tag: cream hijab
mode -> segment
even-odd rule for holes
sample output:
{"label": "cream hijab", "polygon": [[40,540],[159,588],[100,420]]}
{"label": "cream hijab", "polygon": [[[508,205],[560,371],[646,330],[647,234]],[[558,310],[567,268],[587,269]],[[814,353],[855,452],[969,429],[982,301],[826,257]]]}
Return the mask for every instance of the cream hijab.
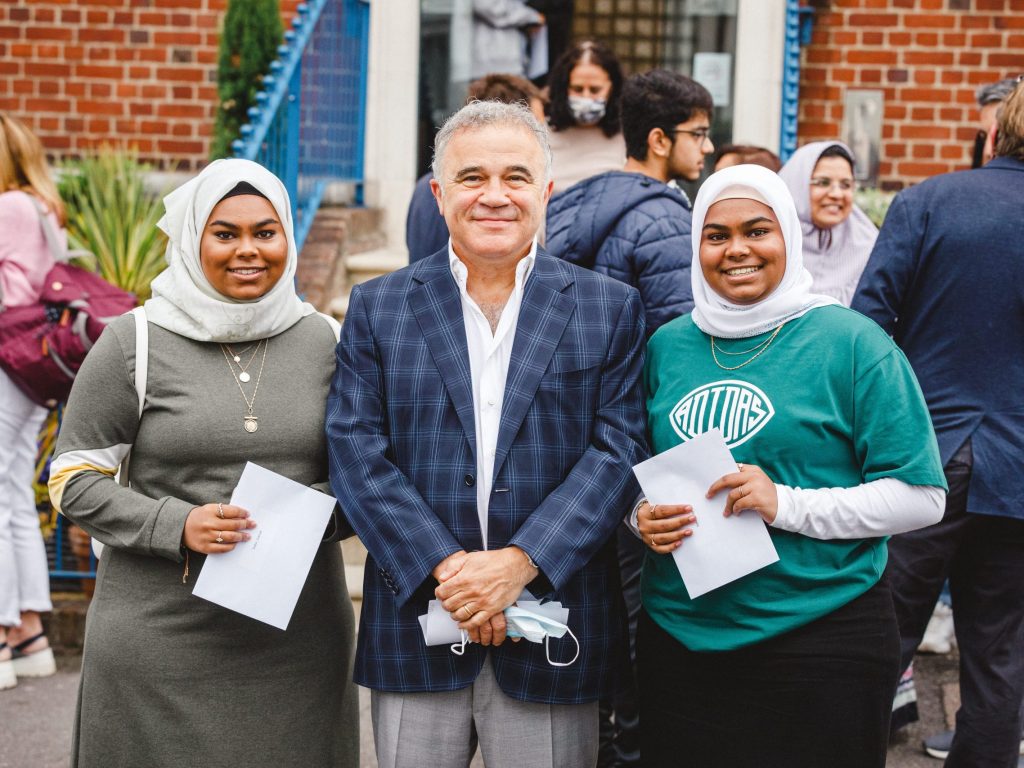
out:
{"label": "cream hijab", "polygon": [[[723,338],[740,338],[754,336],[773,329],[784,322],[799,317],[814,308],[838,303],[834,298],[811,293],[812,277],[803,266],[801,229],[794,202],[785,184],[775,173],[761,166],[743,164],[724,169],[710,176],[700,188],[693,209],[691,282],[695,306],[691,316],[699,329],[710,335]],[[786,247],[786,267],[782,280],[769,296],[754,304],[742,305],[731,303],[713,290],[704,276],[699,257],[701,235],[708,209],[717,201],[730,198],[746,198],[758,200],[772,208],[780,224]]]}
{"label": "cream hijab", "polygon": [[853,154],[847,145],[837,141],[822,141],[805,145],[797,150],[778,173],[793,195],[805,240],[803,249],[805,265],[812,275],[814,288],[822,293],[835,297],[844,305],[849,306],[878,235],[878,230],[865,213],[855,203],[848,218],[827,230],[821,230],[813,223],[810,205],[810,183],[814,169],[824,151],[833,146],[839,146],[853,158]]}
{"label": "cream hijab", "polygon": [[[144,304],[149,322],[190,339],[213,342],[242,342],[258,340],[279,334],[316,310],[296,296],[293,282],[297,267],[297,257],[289,199],[284,185],[274,174],[252,161],[237,159],[215,160],[197,176],[164,198],[166,213],[157,225],[169,236],[166,257],[169,267],[152,282],[152,298]],[[261,298],[249,301],[232,299],[217,292],[205,276],[200,261],[200,241],[206,222],[217,203],[240,182],[247,182],[266,196],[276,211],[288,242],[287,265],[278,282]]]}

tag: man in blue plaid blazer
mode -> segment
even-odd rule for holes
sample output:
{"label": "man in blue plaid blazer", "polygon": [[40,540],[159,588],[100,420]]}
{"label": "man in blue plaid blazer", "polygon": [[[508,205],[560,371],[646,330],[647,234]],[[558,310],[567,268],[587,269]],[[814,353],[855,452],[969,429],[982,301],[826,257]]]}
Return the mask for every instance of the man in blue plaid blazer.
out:
{"label": "man in blue plaid blazer", "polygon": [[[437,136],[433,188],[452,235],[449,247],[405,269],[354,288],[337,353],[338,366],[328,403],[327,426],[332,488],[368,552],[355,672],[356,682],[371,688],[375,741],[380,765],[467,766],[479,741],[487,766],[594,766],[597,752],[597,699],[607,691],[622,635],[613,533],[637,488],[630,467],[645,458],[642,382],[644,321],[636,289],[553,258],[535,245],[551,186],[546,131],[523,106],[475,101],[453,116]],[[579,642],[579,657],[566,667],[576,650],[568,635],[547,645],[507,640],[504,612],[526,588],[539,599],[555,599],[569,609],[568,626]],[[427,647],[417,618],[436,597],[473,640],[459,656],[446,645]]]}

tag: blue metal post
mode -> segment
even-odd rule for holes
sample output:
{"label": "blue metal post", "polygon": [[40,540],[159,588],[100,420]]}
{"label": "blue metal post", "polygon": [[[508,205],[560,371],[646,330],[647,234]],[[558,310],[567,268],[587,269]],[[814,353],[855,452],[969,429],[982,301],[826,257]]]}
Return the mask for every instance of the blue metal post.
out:
{"label": "blue metal post", "polygon": [[786,5],[785,35],[783,69],[779,157],[785,163],[796,149],[799,105],[800,57],[800,12],[798,0],[787,0]]}

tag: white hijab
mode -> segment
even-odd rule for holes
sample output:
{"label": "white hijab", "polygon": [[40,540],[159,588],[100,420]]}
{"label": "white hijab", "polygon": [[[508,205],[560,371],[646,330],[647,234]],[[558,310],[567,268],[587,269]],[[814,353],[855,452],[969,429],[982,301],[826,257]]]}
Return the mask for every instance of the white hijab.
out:
{"label": "white hijab", "polygon": [[[707,334],[723,338],[740,338],[758,335],[804,314],[813,308],[838,303],[831,297],[811,293],[812,275],[803,267],[801,227],[793,200],[785,184],[775,173],[761,166],[745,164],[726,168],[710,176],[700,188],[694,204],[692,231],[692,257],[691,278],[694,302],[692,317],[697,327]],[[780,224],[786,247],[786,266],[782,280],[769,296],[754,304],[740,305],[732,303],[715,292],[704,277],[699,255],[702,229],[708,210],[717,200],[737,197],[756,199],[772,208]],[[747,187],[747,193],[731,188]]]}
{"label": "white hijab", "polygon": [[[258,340],[279,334],[316,309],[296,296],[293,281],[298,266],[289,198],[284,185],[274,174],[252,161],[237,159],[215,160],[197,176],[164,198],[166,213],[157,225],[169,236],[166,257],[169,267],[152,282],[152,298],[145,303],[147,318],[154,324],[193,340],[232,343]],[[207,221],[216,204],[240,182],[247,182],[267,197],[277,213],[287,239],[288,251],[285,270],[276,284],[262,297],[248,301],[229,298],[216,291],[204,274],[200,260],[200,240]]]}

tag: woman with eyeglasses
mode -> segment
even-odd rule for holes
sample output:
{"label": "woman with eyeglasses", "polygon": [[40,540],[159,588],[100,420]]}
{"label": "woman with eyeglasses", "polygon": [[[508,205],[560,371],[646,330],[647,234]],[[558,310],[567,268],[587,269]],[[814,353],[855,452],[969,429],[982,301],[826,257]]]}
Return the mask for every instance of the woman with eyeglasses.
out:
{"label": "woman with eyeglasses", "polygon": [[856,186],[853,153],[847,145],[836,141],[824,141],[807,144],[796,151],[779,172],[795,201],[803,235],[804,265],[812,275],[814,292],[835,298],[845,306],[849,306],[878,234],[878,229],[854,202]]}

